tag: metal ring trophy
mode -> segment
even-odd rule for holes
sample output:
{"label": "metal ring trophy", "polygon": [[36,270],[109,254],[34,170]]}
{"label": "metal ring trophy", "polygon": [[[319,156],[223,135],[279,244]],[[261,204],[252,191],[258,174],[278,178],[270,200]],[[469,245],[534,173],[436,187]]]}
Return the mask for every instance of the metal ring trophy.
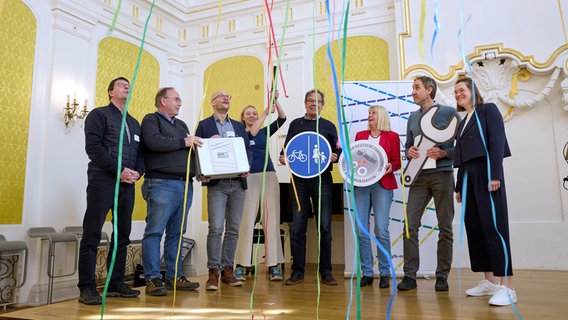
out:
{"label": "metal ring trophy", "polygon": [[343,152],[339,158],[339,171],[343,179],[350,184],[353,179],[354,186],[360,187],[369,186],[379,181],[385,173],[388,160],[386,153],[382,147],[375,142],[370,142],[367,140],[361,140],[350,143],[350,148],[352,156],[352,169],[348,170],[346,160]]}

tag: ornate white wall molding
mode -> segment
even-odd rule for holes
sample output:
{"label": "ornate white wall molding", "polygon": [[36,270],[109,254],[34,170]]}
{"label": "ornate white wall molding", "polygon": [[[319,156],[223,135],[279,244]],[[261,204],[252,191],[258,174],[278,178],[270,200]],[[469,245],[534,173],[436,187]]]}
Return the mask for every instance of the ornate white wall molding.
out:
{"label": "ornate white wall molding", "polygon": [[[410,68],[405,78],[411,79],[419,75],[427,75],[437,79],[439,86],[436,100],[445,105],[456,105],[453,96],[453,87],[458,77],[467,76],[472,78],[482,94],[485,101],[497,104],[502,111],[505,121],[511,118],[517,111],[533,108],[551,95],[558,94],[562,95],[563,109],[568,112],[568,45],[560,46],[545,63],[536,62],[533,56],[526,56],[516,50],[508,48],[503,48],[502,44],[495,44],[477,47],[475,52],[468,55],[468,64],[461,61],[456,65],[451,66],[449,74],[443,75],[439,74],[429,66],[423,65],[417,65]],[[555,91],[556,85],[560,78],[560,91]],[[521,95],[519,88],[519,81],[524,82]]]}

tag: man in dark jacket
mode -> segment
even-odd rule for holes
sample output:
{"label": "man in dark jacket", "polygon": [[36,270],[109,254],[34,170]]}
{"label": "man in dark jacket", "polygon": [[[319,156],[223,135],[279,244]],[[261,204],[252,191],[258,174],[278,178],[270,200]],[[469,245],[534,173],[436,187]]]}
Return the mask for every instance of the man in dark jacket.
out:
{"label": "man in dark jacket", "polygon": [[[242,216],[247,185],[246,178],[250,173],[246,173],[239,178],[218,179],[204,180],[203,186],[207,186],[208,219],[209,223],[207,241],[207,248],[209,276],[206,285],[206,290],[218,290],[219,284],[219,271],[221,268],[221,282],[233,287],[241,286],[242,282],[235,278],[233,269],[235,252],[238,240],[240,225]],[[249,162],[251,161],[250,144],[249,138],[244,126],[240,121],[234,121],[229,118],[228,113],[231,96],[224,91],[218,90],[211,97],[211,104],[213,108],[213,115],[201,121],[196,130],[196,136],[204,138],[235,137],[243,137]]]}
{"label": "man in dark jacket", "polygon": [[[180,229],[185,234],[187,222],[187,216],[192,203],[193,191],[193,172],[187,170],[188,160],[193,167],[193,163],[189,157],[190,148],[202,146],[201,138],[190,135],[187,125],[181,120],[176,117],[182,104],[179,94],[173,87],[166,87],[159,90],[155,98],[155,104],[157,112],[146,115],[142,122],[142,136],[146,173],[145,180],[142,186],[142,194],[147,203],[146,226],[142,242],[142,251],[144,270],[144,274],[146,281],[146,294],[154,296],[163,296],[167,294],[167,290],[194,290],[199,287],[199,283],[190,281],[183,275],[182,266],[182,259],[177,259],[178,245],[180,238]],[[163,253],[166,270],[165,286],[161,279],[160,266],[160,243],[165,230],[166,234]]]}
{"label": "man in dark jacket", "polygon": [[[79,301],[88,305],[101,304],[102,300],[96,289],[96,282],[95,275],[97,251],[101,238],[102,228],[109,210],[114,210],[115,189],[119,156],[119,147],[122,142],[122,161],[121,165],[117,212],[113,212],[113,223],[117,224],[117,236],[118,240],[116,259],[107,293],[108,297],[137,297],[141,291],[130,289],[124,282],[127,247],[130,243],[132,212],[134,207],[135,193],[134,185],[140,178],[144,172],[143,158],[139,149],[140,139],[140,126],[137,120],[127,113],[124,136],[120,136],[123,114],[130,87],[128,79],[120,77],[111,81],[108,87],[108,93],[110,102],[108,106],[96,108],[90,112],[85,121],[85,149],[90,160],[88,167],[87,206],[83,222],[83,232],[80,246],[78,271],[79,276],[78,286],[81,291]],[[111,265],[112,250],[108,250],[107,267]],[[112,235],[111,240],[111,248],[115,247]]]}
{"label": "man in dark jacket", "polygon": [[[322,283],[328,285],[339,285],[332,273],[331,255],[332,247],[332,232],[331,228],[333,184],[331,164],[317,176],[309,178],[293,176],[300,207],[293,200],[293,221],[290,232],[291,236],[291,251],[293,259],[291,276],[285,281],[285,285],[294,285],[302,283],[304,279],[306,256],[306,238],[308,219],[311,213],[312,203],[317,217],[321,220],[318,226],[320,236],[319,269]],[[297,135],[304,132],[315,132],[324,137],[330,145],[331,151],[329,158],[332,163],[337,161],[341,151],[338,141],[337,130],[332,122],[320,116],[325,104],[324,93],[318,90],[314,89],[306,92],[304,101],[306,112],[304,116],[293,120],[290,124],[286,138],[285,147]],[[279,158],[280,164],[285,164],[286,156],[282,154]]]}

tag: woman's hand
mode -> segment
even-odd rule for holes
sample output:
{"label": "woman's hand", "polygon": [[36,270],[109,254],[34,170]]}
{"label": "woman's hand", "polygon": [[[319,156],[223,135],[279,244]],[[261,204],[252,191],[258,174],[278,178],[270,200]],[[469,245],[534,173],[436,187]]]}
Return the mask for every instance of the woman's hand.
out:
{"label": "woman's hand", "polygon": [[500,187],[500,180],[491,180],[488,187],[489,192],[493,192],[498,190]]}

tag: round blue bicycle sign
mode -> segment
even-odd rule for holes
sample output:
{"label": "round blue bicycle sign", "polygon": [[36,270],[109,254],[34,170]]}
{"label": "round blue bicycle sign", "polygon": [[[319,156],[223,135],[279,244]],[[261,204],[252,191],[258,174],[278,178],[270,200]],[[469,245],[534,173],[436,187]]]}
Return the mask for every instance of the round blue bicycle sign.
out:
{"label": "round blue bicycle sign", "polygon": [[291,172],[296,176],[303,178],[311,178],[316,176],[325,171],[330,164],[331,147],[328,141],[320,134],[310,131],[300,133],[290,139],[286,148],[285,153]]}

